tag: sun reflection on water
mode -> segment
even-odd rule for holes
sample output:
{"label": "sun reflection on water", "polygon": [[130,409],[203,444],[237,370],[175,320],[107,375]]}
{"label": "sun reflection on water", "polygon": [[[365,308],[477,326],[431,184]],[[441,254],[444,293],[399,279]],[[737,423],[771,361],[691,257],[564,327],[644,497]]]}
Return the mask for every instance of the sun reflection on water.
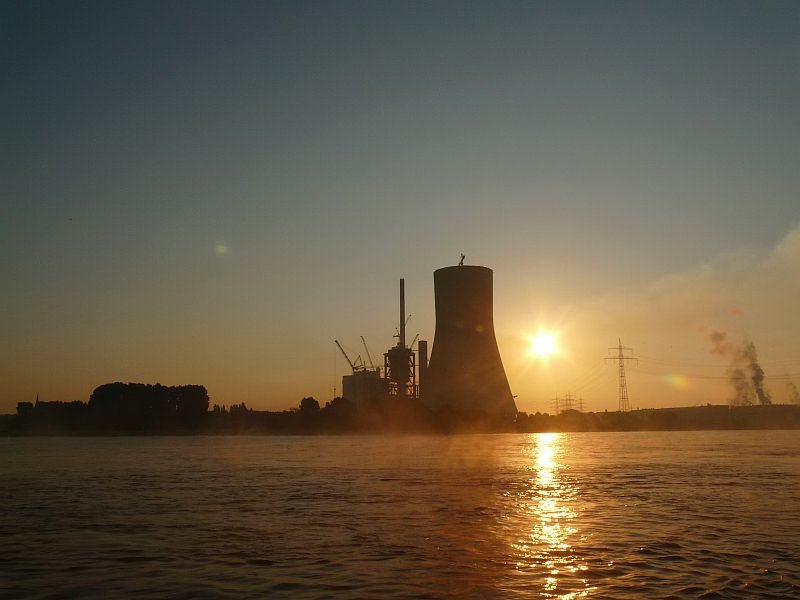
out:
{"label": "sun reflection on water", "polygon": [[527,523],[519,533],[525,533],[513,545],[516,556],[517,571],[529,575],[542,577],[542,592],[545,597],[575,598],[587,596],[591,590],[581,574],[589,569],[572,547],[579,538],[575,510],[577,491],[574,484],[562,475],[565,466],[560,462],[563,451],[564,439],[561,433],[541,433],[534,436],[533,443],[528,450],[531,475],[526,486],[518,491],[517,509]]}

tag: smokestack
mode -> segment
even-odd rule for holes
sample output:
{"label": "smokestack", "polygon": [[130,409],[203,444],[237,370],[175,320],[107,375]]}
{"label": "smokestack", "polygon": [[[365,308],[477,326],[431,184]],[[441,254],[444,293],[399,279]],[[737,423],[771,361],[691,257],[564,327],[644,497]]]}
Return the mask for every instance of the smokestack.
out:
{"label": "smokestack", "polygon": [[427,377],[428,355],[427,340],[420,340],[418,343],[418,362],[419,378],[418,383],[420,391],[420,395],[424,394],[423,390]]}
{"label": "smokestack", "polygon": [[406,344],[405,343],[406,335],[405,328],[406,324],[405,307],[404,280],[402,277],[400,280],[400,316],[399,339],[398,344],[400,348],[405,348]]}
{"label": "smokestack", "polygon": [[493,324],[493,271],[485,266],[460,266],[440,268],[434,272],[436,326],[430,361],[425,378],[425,401],[433,410],[446,410],[473,415],[484,414],[491,417],[515,417],[516,408],[498,349]]}

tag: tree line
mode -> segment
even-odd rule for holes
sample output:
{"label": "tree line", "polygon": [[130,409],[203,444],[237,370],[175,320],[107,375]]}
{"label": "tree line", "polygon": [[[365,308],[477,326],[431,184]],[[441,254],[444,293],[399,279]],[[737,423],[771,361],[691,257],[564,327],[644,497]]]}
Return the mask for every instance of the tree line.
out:
{"label": "tree line", "polygon": [[91,394],[88,403],[80,402],[42,401],[18,403],[16,419],[10,426],[11,432],[28,433],[129,433],[189,432],[198,430],[204,422],[208,412],[209,396],[205,387],[201,385],[166,386],[159,384],[126,383],[116,382],[98,386]]}
{"label": "tree line", "polygon": [[346,398],[338,397],[322,405],[313,397],[303,397],[296,408],[282,411],[260,411],[249,408],[244,403],[209,407],[209,394],[203,385],[170,386],[117,382],[99,386],[92,393],[88,402],[19,402],[16,415],[0,416],[0,433],[15,435],[35,434],[52,435],[238,434],[304,435],[319,434],[404,432],[425,433],[483,432],[610,431],[741,429],[800,429],[800,405],[775,405],[732,407],[722,405],[640,410],[625,412],[582,412],[570,410],[557,414],[519,412],[515,418],[500,418],[480,413],[449,408],[435,412],[419,400],[378,402],[366,406],[357,405]]}

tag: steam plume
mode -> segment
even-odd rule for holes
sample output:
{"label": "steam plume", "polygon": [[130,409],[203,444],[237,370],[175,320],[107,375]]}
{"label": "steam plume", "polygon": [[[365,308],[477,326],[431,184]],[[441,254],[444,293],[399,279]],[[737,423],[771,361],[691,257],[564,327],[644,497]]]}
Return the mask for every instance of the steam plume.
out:
{"label": "steam plume", "polygon": [[787,384],[790,400],[795,404],[800,405],[800,394],[797,387],[793,381],[788,381]]}
{"label": "steam plume", "polygon": [[745,344],[743,350],[743,357],[749,367],[752,381],[755,392],[761,405],[768,405],[772,403],[770,394],[764,389],[764,370],[759,366],[756,350],[752,340],[745,340]]}
{"label": "steam plume", "polygon": [[722,356],[726,356],[736,354],[738,350],[735,344],[727,340],[727,332],[712,331],[709,338],[712,343],[712,352]]}
{"label": "steam plume", "polygon": [[770,395],[764,387],[764,371],[759,364],[756,349],[753,341],[745,338],[742,345],[737,344],[728,339],[727,332],[713,331],[709,337],[712,347],[712,352],[730,359],[728,371],[731,383],[734,389],[734,397],[731,402],[734,406],[748,406],[754,404],[756,399],[760,405],[768,405],[772,403]]}

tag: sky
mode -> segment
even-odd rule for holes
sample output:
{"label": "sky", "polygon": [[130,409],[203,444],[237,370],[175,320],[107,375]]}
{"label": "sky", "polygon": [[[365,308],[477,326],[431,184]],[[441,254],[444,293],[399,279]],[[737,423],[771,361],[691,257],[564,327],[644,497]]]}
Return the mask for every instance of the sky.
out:
{"label": "sky", "polygon": [[[736,348],[753,342],[773,402],[792,402],[800,383],[800,5],[796,2],[442,2],[3,1],[0,15],[0,413],[12,413],[20,400],[87,400],[95,386],[114,381],[206,385],[212,402],[274,411],[297,406],[304,395],[331,400],[349,369],[333,344],[337,338],[351,355],[363,354],[362,335],[376,358],[396,342],[399,278],[405,278],[409,334],[434,342],[433,270],[459,261],[493,268],[495,333],[518,409],[552,413],[555,397],[581,397],[586,411],[618,408],[618,375],[613,346],[625,345],[628,394],[633,409],[728,402],[734,391],[728,379],[737,353],[717,353],[711,336],[722,334]],[[545,358],[530,355],[530,337],[540,330],[554,334],[558,351]]]}

